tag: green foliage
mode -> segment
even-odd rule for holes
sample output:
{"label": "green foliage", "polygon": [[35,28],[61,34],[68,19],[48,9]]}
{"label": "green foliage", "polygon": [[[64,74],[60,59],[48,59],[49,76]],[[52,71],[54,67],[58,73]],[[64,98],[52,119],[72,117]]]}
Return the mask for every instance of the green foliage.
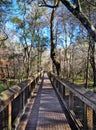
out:
{"label": "green foliage", "polygon": [[19,82],[17,81],[19,80],[14,79],[16,80],[12,79],[8,79],[7,83],[8,81],[8,87],[4,81],[0,81],[0,94],[3,90],[4,91],[10,87],[11,87]]}
{"label": "green foliage", "polygon": [[5,83],[2,81],[0,81],[0,93],[8,88],[6,84],[7,83]]}
{"label": "green foliage", "polygon": [[23,21],[17,17],[15,17],[12,19],[12,23],[13,22],[20,25],[23,24]]}
{"label": "green foliage", "polygon": [[[80,85],[85,85],[85,81],[83,77],[79,75],[78,75],[74,82],[75,84]],[[93,81],[92,80],[88,80],[88,88],[91,89],[92,89],[93,85]]]}

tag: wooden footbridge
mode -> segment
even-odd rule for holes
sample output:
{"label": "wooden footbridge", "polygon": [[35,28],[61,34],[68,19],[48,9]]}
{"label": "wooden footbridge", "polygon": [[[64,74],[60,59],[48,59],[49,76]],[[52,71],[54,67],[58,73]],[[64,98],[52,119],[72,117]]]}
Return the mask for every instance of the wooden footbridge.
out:
{"label": "wooden footbridge", "polygon": [[80,86],[77,86],[64,80],[65,79],[60,79],[60,78],[51,73],[44,73],[42,72],[37,75],[31,80],[27,80],[17,85],[16,85],[0,94],[0,130],[96,130],[96,94],[95,94]]}

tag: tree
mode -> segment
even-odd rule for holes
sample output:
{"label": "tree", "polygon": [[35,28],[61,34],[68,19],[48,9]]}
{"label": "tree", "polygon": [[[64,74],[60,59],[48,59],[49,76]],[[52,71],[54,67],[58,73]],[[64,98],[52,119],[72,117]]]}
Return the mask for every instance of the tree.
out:
{"label": "tree", "polygon": [[54,70],[54,66],[55,66],[57,73],[58,76],[60,73],[60,63],[57,58],[56,53],[56,47],[55,38],[54,34],[55,36],[54,27],[54,23],[56,11],[59,5],[59,0],[53,1],[54,5],[48,5],[46,1],[44,0],[43,1],[43,3],[39,3],[41,7],[42,6],[45,6],[51,8],[52,8],[51,16],[50,21],[50,35],[51,45],[51,49],[50,53],[53,64],[53,71],[56,71]]}
{"label": "tree", "polygon": [[[52,10],[50,22],[50,27],[51,33],[50,31],[51,39],[51,58],[53,62],[53,64],[54,64],[56,68],[57,74],[58,76],[60,73],[60,63],[57,58],[56,55],[56,43],[54,43],[55,41],[54,36],[55,38],[54,33],[54,22],[56,10],[58,6],[52,9]],[[59,1],[57,4],[59,5]]]}
{"label": "tree", "polygon": [[82,11],[81,7],[80,2],[79,0],[74,1],[74,4],[71,2],[67,0],[60,0],[69,10],[82,24],[87,30],[90,35],[95,42],[96,42],[96,30],[94,26],[91,22]]}
{"label": "tree", "polygon": [[[96,35],[96,29],[94,25],[95,24],[91,22],[90,18],[87,18],[89,17],[85,14],[85,10],[84,13],[81,4],[83,1],[81,0],[67,1],[69,0],[60,0],[69,10],[81,23],[87,30],[91,38],[91,42],[89,42],[90,48],[90,61],[93,71],[94,86],[96,86],[96,74],[95,70],[96,72],[95,65],[95,60],[94,55],[95,49]],[[56,8],[56,5],[50,5],[46,4],[46,2],[47,1],[43,0],[43,7],[45,4],[45,6],[53,8],[53,9]],[[89,0],[86,0],[89,4],[95,7],[95,3],[96,4],[94,1],[93,3],[88,1]],[[54,47],[55,46],[51,47],[54,48]],[[55,55],[53,52],[54,56],[55,56]],[[52,2],[51,0],[50,2]]]}
{"label": "tree", "polygon": [[[91,66],[93,71],[93,82],[94,82],[93,86],[96,86],[96,70],[95,63],[96,65],[95,60],[95,42],[90,35],[88,35],[89,47],[88,51],[88,55],[89,55],[87,59],[88,63],[90,61]],[[92,0],[90,4],[89,1],[86,0],[84,3],[86,6],[82,6],[82,9],[85,13],[91,22],[95,25],[95,23],[96,17],[95,19],[96,16],[94,12],[96,12],[96,7],[95,9],[93,3],[92,5]],[[87,72],[88,74],[87,70],[88,72],[88,64],[86,70],[87,74],[86,72],[86,79],[88,77]],[[86,81],[86,86],[87,84],[87,79]],[[94,3],[94,0],[93,1]]]}

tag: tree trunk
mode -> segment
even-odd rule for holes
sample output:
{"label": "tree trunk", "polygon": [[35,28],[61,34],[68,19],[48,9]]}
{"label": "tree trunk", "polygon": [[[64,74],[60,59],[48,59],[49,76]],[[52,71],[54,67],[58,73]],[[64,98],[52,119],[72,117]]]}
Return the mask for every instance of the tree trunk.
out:
{"label": "tree trunk", "polygon": [[85,88],[88,88],[88,76],[89,64],[89,56],[90,46],[89,44],[88,50],[86,62],[86,66],[85,79]]}
{"label": "tree trunk", "polygon": [[92,39],[91,38],[89,45],[90,43],[89,47],[90,45],[90,63],[92,67],[93,71],[93,77],[94,85],[92,86],[96,87],[96,74],[95,59],[94,55],[95,49],[96,35],[96,29],[92,23],[91,22],[90,18],[88,19],[82,11],[80,6],[77,2],[78,6],[79,7],[75,7],[75,5],[74,5],[68,0],[60,0],[69,10],[82,24],[87,30],[89,34]]}
{"label": "tree trunk", "polygon": [[60,63],[57,58],[56,53],[56,48],[54,36],[54,19],[56,11],[57,8],[53,8],[51,15],[50,25],[51,23],[50,28],[51,33],[50,31],[51,39],[51,58],[53,62],[53,64],[54,64],[56,68],[57,74],[58,76],[60,73]]}
{"label": "tree trunk", "polygon": [[6,66],[7,71],[7,75],[8,79],[10,76],[9,72],[9,68],[7,64]]}
{"label": "tree trunk", "polygon": [[90,40],[90,44],[89,42],[90,48],[90,63],[92,67],[93,73],[93,83],[94,81],[93,87],[96,87],[96,73],[95,60],[95,55],[94,57],[95,53],[95,43],[91,38]]}
{"label": "tree trunk", "polygon": [[[37,56],[37,73],[39,72],[39,54],[38,54],[38,56]],[[38,52],[39,53],[39,52]]]}

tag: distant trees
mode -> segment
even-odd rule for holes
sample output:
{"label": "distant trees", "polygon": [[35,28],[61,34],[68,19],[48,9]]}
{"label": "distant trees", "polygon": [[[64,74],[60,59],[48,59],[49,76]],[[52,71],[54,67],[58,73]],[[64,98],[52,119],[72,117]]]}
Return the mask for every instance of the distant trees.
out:
{"label": "distant trees", "polygon": [[[41,70],[42,59],[42,54],[46,48],[47,45],[49,41],[48,42],[48,38],[43,32],[43,28],[47,28],[47,13],[46,9],[43,9],[38,7],[38,3],[34,1],[32,3],[25,0],[26,1],[15,0],[14,2],[9,0],[10,1],[0,1],[0,6],[1,4],[0,11],[1,11],[0,18],[0,42],[6,40],[8,40],[6,42],[8,49],[8,54],[6,57],[10,62],[10,66],[5,66],[7,67],[8,77],[16,79],[16,78],[20,79],[24,78],[28,78]],[[18,51],[17,51],[15,46],[18,46]],[[41,16],[44,12],[45,16]]]}
{"label": "distant trees", "polygon": [[[85,59],[86,60],[85,66],[86,66],[85,73],[86,73],[86,76],[83,77],[86,79],[86,86],[87,86],[87,79],[89,78],[87,77],[88,76],[88,67],[90,66],[88,65],[90,60],[91,67],[92,67],[92,70],[93,70],[93,81],[94,81],[94,85],[93,86],[96,86],[96,68],[95,68],[95,42],[96,42],[96,28],[95,28],[95,22],[94,22],[94,18],[96,22],[96,8],[95,8],[96,2],[94,0],[90,2],[90,1],[87,1],[88,0],[82,1],[82,0],[74,0],[74,1],[68,1],[68,0],[59,0],[59,1],[57,0],[54,5],[54,0],[51,0],[50,2],[48,2],[46,0],[42,0],[42,2],[40,2],[41,6],[45,6],[46,7],[52,8],[51,21],[51,58],[55,66],[56,66],[55,60],[58,59],[59,56],[57,57],[57,54],[56,54],[56,46],[55,45],[58,45],[59,43],[57,41],[60,41],[63,42],[65,45],[64,45],[64,72],[67,72],[67,76],[68,76],[67,78],[71,76],[74,82],[74,76],[76,75],[74,66],[75,64],[74,63],[75,62],[75,57],[74,48],[75,47],[74,43],[79,43],[78,38],[83,38],[82,41],[85,41],[88,40],[88,36],[90,36],[90,40],[89,40],[89,47],[87,48],[86,58]],[[67,15],[66,15],[66,12],[64,12],[64,10],[60,10],[60,8],[64,8],[61,3],[63,3],[67,7],[68,10],[67,10]],[[56,29],[55,28],[59,28],[57,29],[58,32],[57,32],[57,34],[60,34],[56,36],[55,34]],[[60,63],[59,60],[57,60],[59,64],[57,66],[59,66],[59,67],[56,68],[59,68],[60,67]],[[74,20],[74,18],[76,17],[78,19],[78,21]],[[56,2],[59,3],[61,1],[61,3],[59,4],[60,6],[58,6],[58,4],[56,4]],[[59,69],[57,70],[57,74],[59,74],[58,71],[61,70]],[[74,15],[75,17],[73,17],[73,19],[71,19],[72,18],[72,14]],[[61,11],[61,15],[60,16],[58,12],[60,12]],[[82,24],[85,27],[85,29],[83,29]],[[68,11],[69,10],[72,14],[69,13]],[[62,15],[62,12],[64,12],[64,14]],[[58,27],[57,27],[57,24],[56,23],[58,23]],[[90,10],[90,6],[91,6],[91,10]],[[69,51],[69,48],[70,48],[71,50]],[[81,33],[78,32],[80,31]],[[89,10],[91,11],[89,12]],[[57,22],[57,20],[59,21]],[[52,26],[52,24],[54,25]],[[81,27],[79,28],[79,26]],[[68,28],[70,29],[68,30]],[[62,35],[61,37],[60,35]],[[67,66],[66,68],[65,66]],[[90,14],[91,14],[91,17]],[[81,21],[81,24],[80,24]],[[77,28],[76,25],[77,25]]]}
{"label": "distant trees", "polygon": [[[35,2],[34,2],[30,5],[30,9],[28,4],[25,0],[25,2],[20,3],[22,5],[19,5],[19,3],[18,2],[19,11],[20,9],[23,17],[21,18],[17,17],[13,17],[12,21],[16,24],[17,30],[18,30],[17,35],[19,35],[21,44],[22,44],[23,52],[23,58],[24,70],[24,74],[27,74],[25,75],[27,76],[23,75],[28,78],[30,75],[36,71],[40,71],[40,67],[42,52],[43,52],[46,45],[47,45],[46,41],[46,37],[43,36],[42,31],[42,30],[45,26],[45,20],[43,23],[43,19],[42,12],[45,13],[46,13],[46,10],[42,9],[39,9],[38,4]],[[37,67],[36,64],[34,67],[34,63],[35,64],[37,63]],[[31,7],[31,12],[30,10]],[[40,35],[41,33],[42,35]]]}
{"label": "distant trees", "polygon": [[[23,1],[19,0],[11,1],[7,2],[2,0],[0,4],[4,8],[0,8],[1,14],[0,13],[1,18],[0,25],[0,42],[10,39],[8,42],[16,45],[19,51],[16,51],[16,47],[14,50],[14,46],[10,45],[9,50],[7,50],[11,53],[7,55],[11,64],[12,70],[11,68],[12,75],[9,70],[10,68],[7,64],[6,70],[8,77],[13,76],[14,78],[21,77],[25,78],[29,78],[32,74],[41,70],[42,54],[46,48],[46,45],[49,44],[50,39],[50,55],[52,60],[53,66],[53,70],[59,75],[65,75],[68,79],[72,79],[73,83],[77,75],[81,75],[86,81],[86,87],[88,83],[88,79],[93,73],[94,86],[96,86],[96,72],[95,53],[96,31],[95,25],[96,19],[96,2],[93,0],[91,2],[88,0],[52,0],[46,1],[48,0],[26,1],[28,0]],[[48,31],[50,29],[50,37]],[[22,47],[20,52],[19,47]],[[63,7],[64,4],[67,8]],[[46,33],[43,32],[47,29]],[[15,9],[13,8],[15,3]]]}
{"label": "distant trees", "polygon": [[[88,69],[89,65],[88,66],[89,63],[90,62],[93,72],[93,79],[94,83],[93,86],[96,86],[96,70],[95,63],[96,65],[95,60],[95,42],[92,38],[90,34],[88,36],[89,45],[88,52],[87,61],[86,76],[86,87],[87,85],[88,71],[89,67]],[[93,12],[96,12],[96,7],[93,5],[95,5],[95,1],[94,0],[90,2],[86,0],[86,1],[83,2],[83,4],[81,4],[82,10],[88,18],[90,21],[90,23],[91,21],[93,25],[96,26],[95,23],[96,18],[96,14]],[[96,27],[95,30],[93,31],[96,31]]]}

